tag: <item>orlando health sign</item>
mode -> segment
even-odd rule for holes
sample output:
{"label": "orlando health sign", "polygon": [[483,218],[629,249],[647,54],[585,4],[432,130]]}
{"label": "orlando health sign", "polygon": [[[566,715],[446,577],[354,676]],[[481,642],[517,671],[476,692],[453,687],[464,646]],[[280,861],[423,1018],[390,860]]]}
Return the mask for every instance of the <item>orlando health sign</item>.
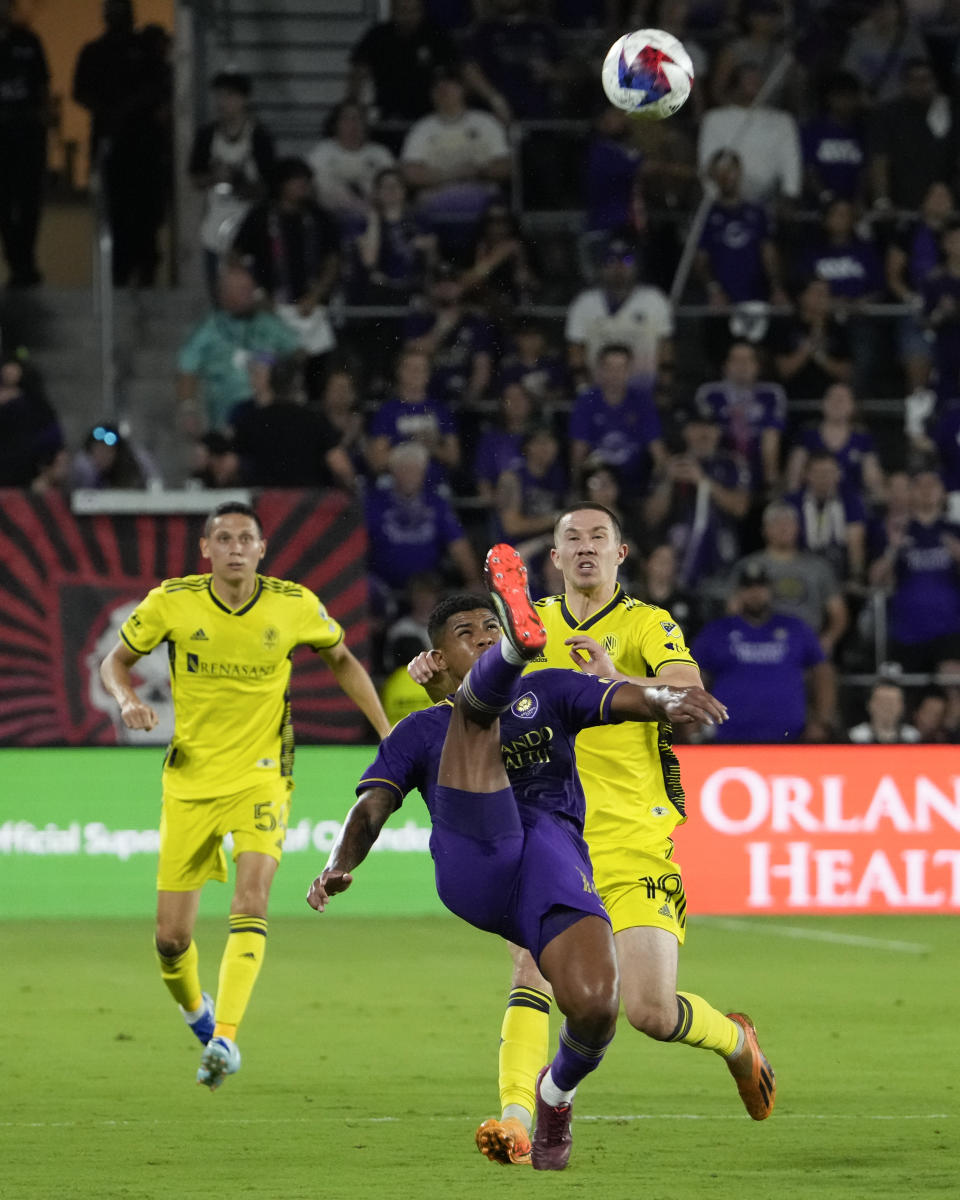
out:
{"label": "orlando health sign", "polygon": [[930,912],[960,912],[960,755],[956,746],[843,746],[804,747],[740,746],[678,748],[687,800],[688,822],[676,832],[676,843],[692,913],[739,914]]}

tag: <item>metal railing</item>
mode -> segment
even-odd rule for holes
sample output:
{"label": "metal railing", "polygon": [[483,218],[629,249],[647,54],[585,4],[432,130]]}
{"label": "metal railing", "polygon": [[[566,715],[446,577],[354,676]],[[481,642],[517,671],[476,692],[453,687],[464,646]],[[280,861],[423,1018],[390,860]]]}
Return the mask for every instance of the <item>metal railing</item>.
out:
{"label": "metal railing", "polygon": [[94,219],[92,240],[93,308],[97,324],[101,393],[101,408],[104,418],[116,423],[118,419],[115,344],[115,315],[113,273],[113,240],[110,218],[108,193],[105,184],[105,165],[108,149],[107,143],[101,141],[96,161],[92,166],[89,185]]}

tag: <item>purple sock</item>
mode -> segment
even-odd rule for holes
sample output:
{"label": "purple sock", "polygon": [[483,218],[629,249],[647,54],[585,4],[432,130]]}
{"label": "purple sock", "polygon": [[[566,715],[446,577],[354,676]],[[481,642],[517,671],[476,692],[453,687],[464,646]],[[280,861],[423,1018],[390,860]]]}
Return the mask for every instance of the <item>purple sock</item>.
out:
{"label": "purple sock", "polygon": [[560,1032],[560,1038],[558,1051],[550,1066],[550,1074],[556,1087],[562,1091],[572,1091],[586,1075],[596,1069],[605,1054],[609,1041],[597,1046],[574,1040],[565,1021]]}
{"label": "purple sock", "polygon": [[469,707],[482,714],[496,714],[506,711],[512,702],[515,684],[524,669],[525,663],[515,664],[505,661],[499,643],[488,648],[472,666],[461,686],[463,696]]}

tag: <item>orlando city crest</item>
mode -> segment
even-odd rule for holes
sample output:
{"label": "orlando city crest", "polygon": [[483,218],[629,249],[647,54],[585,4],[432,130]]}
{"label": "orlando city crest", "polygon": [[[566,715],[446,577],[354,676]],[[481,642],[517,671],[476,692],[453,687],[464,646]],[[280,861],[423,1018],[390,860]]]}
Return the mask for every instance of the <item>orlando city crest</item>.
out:
{"label": "orlando city crest", "polygon": [[529,719],[535,716],[539,707],[539,703],[537,697],[529,691],[518,698],[511,707],[511,711],[513,715],[519,718]]}

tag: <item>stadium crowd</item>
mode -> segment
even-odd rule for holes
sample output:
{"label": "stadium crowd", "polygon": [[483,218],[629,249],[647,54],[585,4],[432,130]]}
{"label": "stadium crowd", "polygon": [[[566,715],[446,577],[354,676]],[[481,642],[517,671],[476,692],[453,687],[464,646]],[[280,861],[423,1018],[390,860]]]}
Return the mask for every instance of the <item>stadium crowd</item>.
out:
{"label": "stadium crowd", "polygon": [[[257,116],[251,78],[227,69],[211,79],[210,122],[197,130],[185,170],[206,203],[199,233],[211,311],[183,345],[177,366],[176,413],[197,486],[343,487],[365,508],[380,670],[398,715],[420,701],[404,684],[402,665],[427,644],[424,615],[446,590],[479,582],[479,552],[501,538],[522,548],[539,595],[560,590],[550,553],[555,515],[574,497],[594,499],[618,514],[631,552],[623,565],[623,588],[669,608],[708,674],[776,672],[771,690],[798,696],[801,716],[790,736],[821,741],[956,741],[960,732],[960,64],[960,5],[947,0],[652,0],[392,1],[390,17],[365,32],[350,54],[345,92],[308,155],[291,158]],[[149,456],[105,423],[71,459],[28,362],[10,359],[0,370],[0,486],[144,486],[157,474]],[[690,102],[668,122],[636,122],[604,102],[597,79],[605,48],[624,28],[663,27],[684,40],[698,75]],[[114,205],[132,252],[123,280],[152,284],[158,212],[118,193]],[[130,22],[100,52],[121,55],[119,38],[138,38],[140,121],[150,127],[169,79]],[[103,130],[127,106],[118,92],[88,101]],[[39,283],[11,248],[3,225],[5,251],[17,285]],[[724,727],[731,740],[778,739],[754,725]],[[91,75],[89,46],[77,62],[77,99]],[[0,136],[25,113],[9,112],[0,86]],[[16,62],[0,51],[0,83]]]}

